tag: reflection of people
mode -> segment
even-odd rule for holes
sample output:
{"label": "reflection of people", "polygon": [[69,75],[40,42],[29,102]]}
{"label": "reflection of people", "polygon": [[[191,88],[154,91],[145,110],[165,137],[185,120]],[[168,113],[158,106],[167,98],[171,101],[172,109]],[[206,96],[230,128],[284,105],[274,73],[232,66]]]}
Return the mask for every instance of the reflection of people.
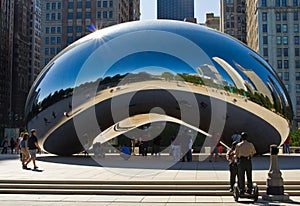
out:
{"label": "reflection of people", "polygon": [[160,157],[160,145],[161,137],[160,135],[156,137],[153,141],[152,151],[152,155],[159,155]]}
{"label": "reflection of people", "polygon": [[290,136],[288,136],[283,145],[283,153],[290,154]]}
{"label": "reflection of people", "polygon": [[174,136],[172,139],[171,147],[173,155],[174,161],[176,161],[176,162],[180,160],[181,152],[181,147],[178,141]]}
{"label": "reflection of people", "polygon": [[242,132],[241,135],[241,142],[236,145],[235,154],[238,160],[237,164],[238,166],[238,182],[239,188],[242,195],[245,191],[245,172],[247,176],[247,189],[248,187],[247,193],[251,194],[252,190],[252,164],[251,159],[252,157],[256,152],[255,148],[253,144],[247,141],[248,136],[246,132]]}
{"label": "reflection of people", "polygon": [[128,160],[130,158],[131,154],[131,153],[128,147],[124,145],[121,147],[121,152],[123,152],[119,155],[125,160]]}
{"label": "reflection of people", "polygon": [[232,147],[228,150],[226,154],[226,158],[229,162],[230,179],[230,192],[234,191],[233,190],[233,187],[236,181],[236,177],[238,172],[237,161],[236,157],[235,156],[235,148],[238,142],[233,142],[232,145]]}
{"label": "reflection of people", "polygon": [[210,144],[211,148],[213,148],[211,152],[209,162],[212,162],[213,158],[216,163],[217,158],[219,155],[219,149],[218,149],[220,137],[218,133],[217,134],[213,134],[213,135],[210,140]]}
{"label": "reflection of people", "polygon": [[232,143],[235,142],[240,142],[241,135],[240,135],[238,131],[237,131],[231,136],[232,142]]}

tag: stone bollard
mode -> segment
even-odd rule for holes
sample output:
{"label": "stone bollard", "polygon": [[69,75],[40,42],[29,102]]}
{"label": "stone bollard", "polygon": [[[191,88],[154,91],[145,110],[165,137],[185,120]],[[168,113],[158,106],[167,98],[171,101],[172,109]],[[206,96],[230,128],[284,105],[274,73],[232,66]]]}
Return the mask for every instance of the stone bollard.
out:
{"label": "stone bollard", "polygon": [[278,154],[279,150],[277,146],[278,145],[271,145],[270,148],[270,168],[268,173],[267,184],[267,193],[262,195],[262,199],[272,201],[282,201],[289,200],[289,195],[285,193],[284,192],[284,188],[283,179],[281,176],[281,171],[279,170],[278,161]]}

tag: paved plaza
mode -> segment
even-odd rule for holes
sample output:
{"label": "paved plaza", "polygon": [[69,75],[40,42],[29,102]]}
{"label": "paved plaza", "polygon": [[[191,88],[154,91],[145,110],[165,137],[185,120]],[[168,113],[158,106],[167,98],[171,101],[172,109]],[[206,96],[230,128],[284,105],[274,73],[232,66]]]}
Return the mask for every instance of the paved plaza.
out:
{"label": "paved plaza", "polygon": [[[171,161],[166,156],[157,157],[149,156],[145,157],[139,156],[133,157],[128,161],[123,160],[118,156],[108,156],[103,160],[106,166],[99,166],[99,162],[90,157],[85,157],[81,155],[70,157],[59,157],[51,155],[39,155],[37,162],[40,170],[23,170],[17,155],[0,155],[0,180],[14,180],[18,181],[27,180],[45,180],[49,181],[53,180],[70,181],[74,180],[81,181],[130,181],[134,184],[135,181],[208,181],[224,182],[229,180],[228,164],[224,157],[219,159],[215,162],[203,161],[197,161],[198,157],[194,157],[194,162],[180,162],[167,169],[157,168],[153,167],[136,169],[130,168],[130,164],[144,164],[147,162],[152,165],[162,159],[161,163]],[[92,195],[30,194],[0,194],[1,205],[105,205],[190,205],[253,205],[300,205],[300,196],[291,196],[289,202],[265,202],[260,196],[258,202],[254,203],[250,200],[242,199],[239,203],[235,203],[232,196],[214,196],[176,195]],[[279,155],[279,166],[281,170],[284,181],[300,181],[300,155],[292,154],[290,155]],[[255,157],[253,160],[253,181],[266,181],[269,168],[270,160],[269,155]],[[119,164],[121,168],[117,168],[114,164]],[[108,162],[115,162],[109,165]]]}

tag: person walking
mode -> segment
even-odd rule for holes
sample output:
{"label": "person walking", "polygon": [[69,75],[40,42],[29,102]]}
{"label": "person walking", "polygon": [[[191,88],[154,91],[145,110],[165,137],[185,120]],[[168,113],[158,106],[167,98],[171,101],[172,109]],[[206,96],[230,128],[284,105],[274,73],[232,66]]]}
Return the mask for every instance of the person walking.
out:
{"label": "person walking", "polygon": [[32,161],[34,166],[34,169],[37,169],[38,168],[36,164],[36,150],[38,150],[40,154],[41,150],[41,148],[39,147],[36,135],[36,130],[34,129],[31,130],[31,135],[28,140],[28,146],[30,155],[30,159],[27,161],[26,166],[27,166],[30,161]]}
{"label": "person walking", "polygon": [[4,139],[2,144],[3,148],[2,150],[2,154],[7,154],[8,148],[8,139],[6,136],[5,139]]}
{"label": "person walking", "polygon": [[232,143],[232,147],[228,150],[226,154],[226,158],[229,162],[230,179],[230,192],[233,192],[233,188],[236,181],[236,179],[238,172],[237,160],[235,156],[235,149],[238,142],[236,141]]}
{"label": "person walking", "polygon": [[288,136],[283,145],[283,153],[288,154],[290,154],[290,136]]}
{"label": "person walking", "polygon": [[15,146],[16,148],[16,143],[13,137],[11,137],[10,142],[11,154],[15,153],[14,152]]}
{"label": "person walking", "polygon": [[27,169],[27,161],[28,161],[30,157],[28,147],[28,137],[29,137],[28,133],[24,133],[23,136],[22,140],[20,142],[20,147],[22,155],[22,167],[23,169]]}
{"label": "person walking", "polygon": [[254,145],[250,142],[247,141],[248,137],[247,133],[242,131],[241,136],[241,142],[236,145],[235,154],[237,158],[238,174],[238,185],[242,195],[243,194],[245,193],[245,172],[247,176],[247,193],[251,194],[252,192],[252,163],[251,159],[252,157],[256,152]]}

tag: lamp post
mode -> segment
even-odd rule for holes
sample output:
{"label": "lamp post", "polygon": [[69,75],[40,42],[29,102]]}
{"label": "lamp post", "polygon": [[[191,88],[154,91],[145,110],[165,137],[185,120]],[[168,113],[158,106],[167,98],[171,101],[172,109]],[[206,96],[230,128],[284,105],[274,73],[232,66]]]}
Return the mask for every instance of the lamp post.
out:
{"label": "lamp post", "polygon": [[270,148],[270,168],[268,173],[267,184],[267,190],[266,194],[263,194],[262,197],[264,200],[275,201],[282,201],[289,200],[289,195],[285,193],[284,192],[284,187],[282,175],[281,171],[279,170],[278,161],[278,156],[279,150],[277,146],[278,145],[271,145]]}

